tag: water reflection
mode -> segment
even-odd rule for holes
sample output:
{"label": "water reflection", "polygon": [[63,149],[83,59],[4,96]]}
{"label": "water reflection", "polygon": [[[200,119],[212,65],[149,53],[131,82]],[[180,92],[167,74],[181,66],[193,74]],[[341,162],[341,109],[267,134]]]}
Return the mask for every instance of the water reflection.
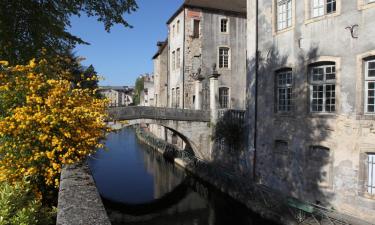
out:
{"label": "water reflection", "polygon": [[244,207],[206,184],[188,175],[181,169],[166,161],[160,154],[137,142],[134,130],[130,129],[126,129],[109,135],[106,145],[109,151],[100,151],[91,159],[90,164],[96,182],[113,225],[125,224],[182,225],[219,225],[234,224],[238,225],[247,224],[270,224],[253,214]]}

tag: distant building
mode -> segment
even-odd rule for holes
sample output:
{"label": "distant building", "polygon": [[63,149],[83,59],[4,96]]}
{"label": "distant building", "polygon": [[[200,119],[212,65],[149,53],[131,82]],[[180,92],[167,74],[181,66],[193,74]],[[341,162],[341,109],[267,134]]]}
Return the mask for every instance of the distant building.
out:
{"label": "distant building", "polygon": [[140,105],[143,106],[154,106],[155,102],[155,92],[154,81],[154,77],[153,75],[146,74],[140,76],[144,78],[144,88],[141,92],[140,99]]}
{"label": "distant building", "polygon": [[221,75],[219,78],[219,99],[220,108],[245,109],[246,71],[246,1],[242,0],[218,0],[212,1],[204,0],[185,0],[183,4],[167,22],[169,30],[168,45],[169,53],[169,78],[168,83],[169,103],[169,107],[193,109],[208,109],[210,100],[209,95],[209,81],[208,77],[213,73],[213,64]]}
{"label": "distant building", "polygon": [[155,95],[154,99],[156,108],[157,107],[167,107],[168,105],[168,50],[168,40],[167,40],[163,42],[158,42],[157,46],[158,48],[157,52],[154,56],[153,58],[154,64],[154,83]]}
{"label": "distant building", "polygon": [[133,104],[133,95],[134,89],[133,87],[123,86],[102,86],[100,87],[99,88],[99,93],[108,99],[109,99],[110,103],[109,102],[110,107],[115,107],[128,106]]}

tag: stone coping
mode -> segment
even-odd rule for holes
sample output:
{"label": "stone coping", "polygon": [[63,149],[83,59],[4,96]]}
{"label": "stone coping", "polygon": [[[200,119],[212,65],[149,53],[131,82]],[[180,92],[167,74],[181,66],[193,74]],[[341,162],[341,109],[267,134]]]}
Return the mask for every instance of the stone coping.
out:
{"label": "stone coping", "polygon": [[58,202],[57,225],[111,225],[111,224],[94,181],[87,163],[87,161],[73,165],[65,166],[64,167],[61,174]]}

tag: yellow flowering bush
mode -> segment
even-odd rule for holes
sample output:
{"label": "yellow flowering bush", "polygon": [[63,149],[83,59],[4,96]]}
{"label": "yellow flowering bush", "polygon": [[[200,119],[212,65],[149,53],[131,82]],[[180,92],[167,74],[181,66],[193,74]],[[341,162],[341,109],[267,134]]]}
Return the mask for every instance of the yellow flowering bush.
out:
{"label": "yellow flowering bush", "polygon": [[70,76],[68,71],[56,69],[43,59],[37,62],[33,60],[27,65],[8,66],[7,62],[0,60],[0,182],[4,180],[12,182],[21,181],[24,177],[28,177],[34,185],[59,186],[59,175],[63,164],[72,164],[83,159],[97,148],[102,147],[100,143],[108,129],[104,121],[106,114],[106,100],[95,98],[91,89],[73,89],[71,82],[65,78]]}

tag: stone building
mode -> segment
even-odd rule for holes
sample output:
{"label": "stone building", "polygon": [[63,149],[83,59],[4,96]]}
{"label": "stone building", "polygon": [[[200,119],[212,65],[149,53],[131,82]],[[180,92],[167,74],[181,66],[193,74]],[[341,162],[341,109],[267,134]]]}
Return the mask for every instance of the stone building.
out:
{"label": "stone building", "polygon": [[[248,0],[248,77],[248,125],[250,129],[249,141],[252,146],[250,150],[253,154],[254,164],[253,170],[255,181],[305,201],[336,209],[339,211],[355,215],[371,223],[375,221],[375,43],[375,0]],[[256,1],[259,6],[256,10]]]}
{"label": "stone building", "polygon": [[[221,76],[219,78],[219,100],[221,108],[245,109],[246,71],[246,1],[242,0],[185,0],[183,4],[167,22],[169,31],[168,41],[169,57],[169,77],[168,81],[169,103],[169,107],[192,109],[209,109],[209,82],[208,78],[213,72],[216,69]],[[213,70],[214,65],[217,67]]]}
{"label": "stone building", "polygon": [[145,79],[143,80],[144,84],[144,88],[141,93],[140,98],[140,105],[143,106],[154,106],[155,102],[155,91],[154,80],[154,76],[149,74],[144,74],[146,75],[141,75]]}
{"label": "stone building", "polygon": [[133,94],[134,88],[126,86],[101,86],[103,87],[99,87],[99,93],[110,100],[109,104],[111,107],[115,107],[128,106],[133,104]]}
{"label": "stone building", "polygon": [[154,68],[154,85],[155,95],[154,99],[155,103],[154,105],[157,107],[167,107],[168,105],[168,47],[168,40],[165,40],[167,41],[157,43],[158,50],[156,54],[153,56]]}

